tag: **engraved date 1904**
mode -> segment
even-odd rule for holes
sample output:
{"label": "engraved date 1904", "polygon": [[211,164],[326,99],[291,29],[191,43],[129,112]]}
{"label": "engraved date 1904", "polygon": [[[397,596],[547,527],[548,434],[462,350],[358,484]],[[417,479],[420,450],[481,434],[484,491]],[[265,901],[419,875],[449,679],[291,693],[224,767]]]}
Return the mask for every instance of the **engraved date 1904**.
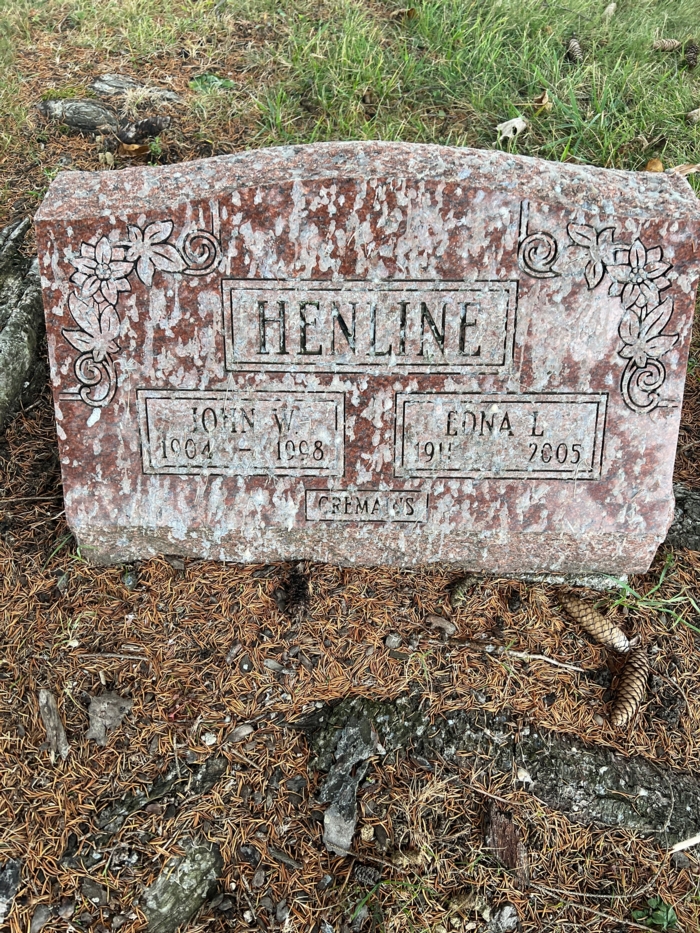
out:
{"label": "engraved date 1904", "polygon": [[293,393],[248,392],[244,395],[222,391],[200,392],[141,390],[138,394],[143,446],[144,471],[148,473],[250,475],[282,474],[335,475],[343,470],[343,398],[336,393],[318,393],[303,397]]}

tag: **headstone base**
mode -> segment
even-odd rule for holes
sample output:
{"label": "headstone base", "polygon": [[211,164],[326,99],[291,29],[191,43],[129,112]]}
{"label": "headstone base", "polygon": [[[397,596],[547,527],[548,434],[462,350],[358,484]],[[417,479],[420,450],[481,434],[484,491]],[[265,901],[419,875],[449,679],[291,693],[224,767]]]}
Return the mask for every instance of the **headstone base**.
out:
{"label": "headstone base", "polygon": [[348,566],[416,567],[433,565],[492,575],[528,575],[536,582],[563,582],[564,575],[590,579],[599,575],[620,577],[626,574],[646,572],[662,539],[656,536],[604,535],[577,536],[538,534],[510,534],[502,537],[455,534],[449,538],[439,534],[432,539],[421,538],[420,546],[410,540],[412,534],[403,527],[375,530],[370,537],[363,528],[345,540],[308,531],[268,529],[264,533],[252,534],[245,543],[237,536],[217,538],[210,528],[199,531],[189,526],[186,537],[141,528],[100,526],[91,523],[89,530],[77,529],[76,537],[83,557],[100,566],[149,558],[162,554],[239,563],[269,563],[305,560]]}

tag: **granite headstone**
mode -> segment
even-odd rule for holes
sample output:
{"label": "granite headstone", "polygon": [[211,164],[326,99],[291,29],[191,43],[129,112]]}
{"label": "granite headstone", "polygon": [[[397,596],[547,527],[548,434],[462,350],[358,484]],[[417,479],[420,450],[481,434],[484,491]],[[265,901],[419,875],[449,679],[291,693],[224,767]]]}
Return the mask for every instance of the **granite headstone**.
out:
{"label": "granite headstone", "polygon": [[307,558],[332,562],[412,566],[437,562],[493,572],[644,572],[673,517],[672,477],[699,268],[700,212],[693,190],[681,175],[613,171],[474,150],[391,143],[336,143],[255,151],[180,165],[95,173],[62,172],[53,182],[36,220],[67,518],[84,553],[102,563],[166,553],[248,562]]}

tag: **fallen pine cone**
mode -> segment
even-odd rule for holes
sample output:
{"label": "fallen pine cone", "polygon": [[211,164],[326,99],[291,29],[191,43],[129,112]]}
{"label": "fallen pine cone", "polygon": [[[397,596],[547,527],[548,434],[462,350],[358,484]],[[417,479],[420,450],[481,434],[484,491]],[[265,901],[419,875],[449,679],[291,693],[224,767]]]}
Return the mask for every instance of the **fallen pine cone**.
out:
{"label": "fallen pine cone", "polygon": [[700,55],[700,47],[694,39],[690,39],[686,45],[685,50],[685,58],[688,69],[693,70],[697,66]]}
{"label": "fallen pine cone", "polygon": [[700,121],[700,108],[698,108],[692,111],[691,111],[686,114],[686,118],[688,122],[694,125]]}
{"label": "fallen pine cone", "polygon": [[310,577],[297,565],[291,569],[283,583],[274,593],[274,597],[281,612],[285,614],[295,623],[302,621],[307,615],[310,598]]}
{"label": "fallen pine cone", "polygon": [[584,58],[580,43],[575,35],[572,35],[568,42],[566,54],[567,58],[573,63],[578,64],[582,62]]}
{"label": "fallen pine cone", "polygon": [[364,864],[356,864],[354,870],[358,882],[364,887],[373,887],[378,884],[381,879],[381,872],[374,867]]}
{"label": "fallen pine cone", "polygon": [[676,51],[681,48],[681,42],[675,39],[658,39],[652,44],[652,49],[655,51],[671,52]]}
{"label": "fallen pine cone", "polygon": [[649,662],[645,648],[638,648],[630,653],[621,674],[616,697],[613,706],[610,719],[613,726],[619,728],[627,725],[636,714],[646,694],[649,671]]}
{"label": "fallen pine cone", "polygon": [[560,598],[561,605],[570,617],[580,624],[584,630],[600,643],[620,653],[625,654],[629,652],[630,646],[629,640],[622,630],[617,627],[611,620],[605,617],[573,595],[563,594]]}
{"label": "fallen pine cone", "polygon": [[450,603],[453,608],[457,608],[465,603],[468,599],[479,580],[477,576],[471,574],[458,579],[450,591]]}

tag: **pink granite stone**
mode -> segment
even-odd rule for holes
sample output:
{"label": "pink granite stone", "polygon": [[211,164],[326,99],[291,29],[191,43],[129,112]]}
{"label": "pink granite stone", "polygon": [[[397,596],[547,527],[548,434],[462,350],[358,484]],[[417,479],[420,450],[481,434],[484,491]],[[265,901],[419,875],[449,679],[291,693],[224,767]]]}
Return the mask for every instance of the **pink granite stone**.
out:
{"label": "pink granite stone", "polygon": [[84,553],[103,563],[165,553],[239,561],[314,560],[409,566],[439,562],[498,573],[634,572],[646,570],[673,517],[672,477],[699,265],[700,210],[686,179],[674,174],[626,173],[463,149],[392,143],[336,143],[264,150],[173,166],[97,173],[60,173],[36,217],[67,518]]}

